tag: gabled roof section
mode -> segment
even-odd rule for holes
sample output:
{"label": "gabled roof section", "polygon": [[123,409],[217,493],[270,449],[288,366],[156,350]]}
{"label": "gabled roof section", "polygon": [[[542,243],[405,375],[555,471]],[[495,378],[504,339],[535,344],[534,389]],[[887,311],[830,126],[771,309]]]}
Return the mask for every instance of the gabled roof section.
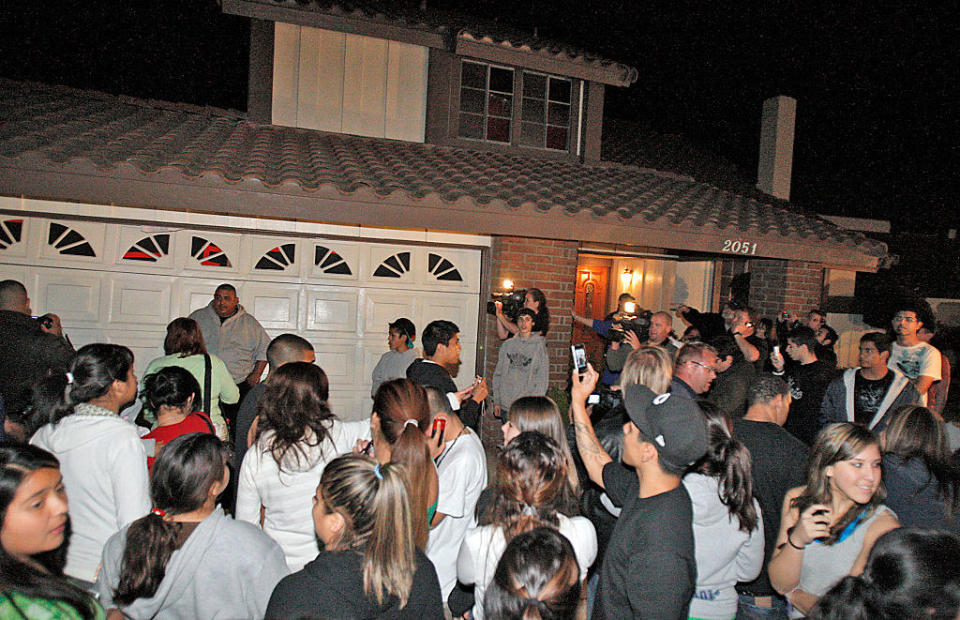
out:
{"label": "gabled roof section", "polygon": [[617,86],[628,86],[637,80],[638,73],[636,68],[600,57],[568,45],[550,41],[518,32],[502,24],[433,9],[421,10],[411,4],[396,2],[388,6],[375,0],[344,2],[326,2],[322,0],[221,0],[224,13],[382,38],[451,51],[464,56]]}
{"label": "gabled roof section", "polygon": [[673,174],[617,164],[592,165],[524,157],[510,153],[464,149],[360,137],[252,123],[237,115],[213,109],[132,99],[60,87],[0,80],[0,194],[48,199],[301,220],[350,225],[456,231],[644,246],[713,255],[731,251],[753,257],[812,260],[828,266],[874,271],[887,253],[885,245],[789,207],[766,203]]}

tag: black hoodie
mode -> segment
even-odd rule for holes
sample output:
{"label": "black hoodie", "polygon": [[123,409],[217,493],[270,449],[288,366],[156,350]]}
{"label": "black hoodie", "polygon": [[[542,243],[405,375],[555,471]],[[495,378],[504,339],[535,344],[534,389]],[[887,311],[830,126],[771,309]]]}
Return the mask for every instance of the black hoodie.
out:
{"label": "black hoodie", "polygon": [[266,618],[288,619],[293,618],[356,619],[378,618],[422,620],[442,619],[444,615],[438,578],[432,564],[420,550],[416,550],[416,570],[406,606],[400,610],[398,598],[389,596],[382,604],[377,604],[375,598],[364,595],[362,572],[363,555],[354,549],[335,552],[321,551],[317,558],[309,563],[301,570],[282,579],[274,590],[268,605]]}

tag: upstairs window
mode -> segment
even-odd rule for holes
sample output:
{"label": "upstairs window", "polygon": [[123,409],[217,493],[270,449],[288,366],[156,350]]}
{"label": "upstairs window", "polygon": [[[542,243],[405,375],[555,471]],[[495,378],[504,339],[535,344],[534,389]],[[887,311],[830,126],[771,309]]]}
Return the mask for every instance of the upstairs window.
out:
{"label": "upstairs window", "polygon": [[523,76],[523,93],[521,135],[520,142],[523,146],[564,151],[568,148],[571,100],[571,80],[524,71]]}
{"label": "upstairs window", "polygon": [[472,62],[464,61],[461,68],[460,110],[458,135],[463,138],[502,143],[510,143],[513,113],[514,85],[514,69],[505,68]]}
{"label": "upstairs window", "polygon": [[461,65],[458,137],[473,140],[505,144],[514,144],[543,150],[566,151],[570,148],[570,128],[572,120],[573,80],[530,71],[521,71],[473,61],[462,60]]}

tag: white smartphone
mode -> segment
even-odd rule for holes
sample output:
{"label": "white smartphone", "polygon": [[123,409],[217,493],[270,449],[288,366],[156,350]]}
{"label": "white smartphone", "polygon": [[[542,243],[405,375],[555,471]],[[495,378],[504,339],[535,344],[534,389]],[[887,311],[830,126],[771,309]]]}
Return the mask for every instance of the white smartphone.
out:
{"label": "white smartphone", "polygon": [[587,359],[584,345],[582,344],[571,345],[571,350],[574,366],[576,367],[578,374],[583,375],[587,370]]}

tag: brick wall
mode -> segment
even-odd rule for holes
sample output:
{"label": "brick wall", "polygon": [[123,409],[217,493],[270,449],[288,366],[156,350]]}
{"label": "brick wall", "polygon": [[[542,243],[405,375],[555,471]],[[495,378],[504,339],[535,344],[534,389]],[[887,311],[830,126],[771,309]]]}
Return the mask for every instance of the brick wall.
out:
{"label": "brick wall", "polygon": [[750,303],[762,316],[773,318],[782,311],[803,315],[811,309],[821,306],[824,280],[824,269],[819,263],[795,260],[764,260],[749,260],[749,270],[751,274]]}
{"label": "brick wall", "polygon": [[[570,359],[569,349],[572,327],[570,314],[573,307],[576,277],[578,243],[571,241],[560,241],[498,236],[493,239],[491,250],[491,280],[494,289],[499,289],[504,279],[512,280],[516,288],[540,288],[546,296],[551,316],[550,328],[547,338],[547,347],[550,358],[550,386],[567,387]],[[483,360],[483,375],[492,381],[500,346],[494,317],[487,315]],[[500,437],[499,424],[489,415],[484,418],[483,438],[495,441]]]}

